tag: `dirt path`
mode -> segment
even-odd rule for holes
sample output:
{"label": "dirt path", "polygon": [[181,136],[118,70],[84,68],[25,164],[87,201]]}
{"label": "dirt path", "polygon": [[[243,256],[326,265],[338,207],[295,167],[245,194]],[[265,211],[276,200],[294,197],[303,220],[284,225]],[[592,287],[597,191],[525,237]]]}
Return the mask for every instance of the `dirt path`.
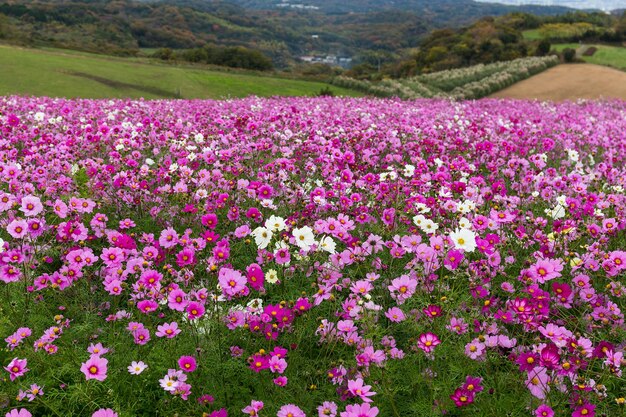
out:
{"label": "dirt path", "polygon": [[599,98],[617,98],[626,99],[626,72],[602,66],[589,64],[571,64],[567,65],[558,65],[528,79],[519,82],[490,96],[494,98],[507,98],[552,100],[556,101],[573,100],[584,98],[594,99]]}

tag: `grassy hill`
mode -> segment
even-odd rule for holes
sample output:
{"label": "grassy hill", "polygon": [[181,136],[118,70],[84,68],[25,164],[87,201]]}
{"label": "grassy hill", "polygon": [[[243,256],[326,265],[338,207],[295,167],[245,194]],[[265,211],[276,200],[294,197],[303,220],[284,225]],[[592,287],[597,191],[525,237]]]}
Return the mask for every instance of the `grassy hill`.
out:
{"label": "grassy hill", "polygon": [[[159,64],[148,60],[120,58],[54,49],[30,49],[0,45],[0,95],[36,95],[90,98],[177,98],[212,98],[241,97],[249,95],[267,96],[280,95],[291,96],[314,95],[328,85],[323,83],[263,76],[242,72],[224,72],[186,66],[180,67]],[[360,93],[332,85],[331,90],[338,95],[356,96]]]}
{"label": "grassy hill", "polygon": [[[626,70],[626,47],[622,47],[605,45],[594,45],[586,44],[582,45],[574,43],[570,43],[566,44],[559,44],[553,45],[553,48],[559,52],[566,48],[577,49],[577,56],[583,59],[584,61],[592,64],[608,66],[623,70]],[[590,56],[586,56],[582,53],[589,47],[594,47],[598,49]]]}

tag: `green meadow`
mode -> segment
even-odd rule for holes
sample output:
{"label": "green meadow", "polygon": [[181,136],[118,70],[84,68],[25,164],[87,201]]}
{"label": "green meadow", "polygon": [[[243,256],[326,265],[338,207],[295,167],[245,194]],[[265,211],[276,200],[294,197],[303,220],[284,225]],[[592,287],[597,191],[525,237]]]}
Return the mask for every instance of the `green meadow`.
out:
{"label": "green meadow", "polygon": [[[593,64],[609,66],[619,69],[626,70],[626,47],[622,47],[603,45],[585,45],[585,47],[589,47],[593,46],[597,48],[597,51],[591,56],[582,56],[581,58],[586,62]],[[552,45],[552,48],[560,52],[561,51],[566,48],[578,49],[582,46],[574,42],[567,44],[558,44]]]}
{"label": "green meadow", "polygon": [[79,98],[144,98],[148,99],[171,98],[211,98],[215,99],[253,95],[262,96],[311,96],[328,86],[337,95],[357,96],[361,93],[318,82],[304,81],[238,71],[220,71],[198,67],[163,64],[145,59],[113,57],[55,49],[29,49],[0,44],[0,95],[28,95]]}

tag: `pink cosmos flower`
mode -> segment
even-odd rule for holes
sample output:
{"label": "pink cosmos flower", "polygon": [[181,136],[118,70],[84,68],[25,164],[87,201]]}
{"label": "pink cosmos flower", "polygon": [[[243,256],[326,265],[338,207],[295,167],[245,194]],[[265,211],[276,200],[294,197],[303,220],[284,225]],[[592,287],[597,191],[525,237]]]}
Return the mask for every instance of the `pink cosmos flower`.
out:
{"label": "pink cosmos flower", "polygon": [[163,248],[167,249],[176,246],[179,238],[177,232],[173,228],[169,228],[162,231],[159,240],[159,245]]}
{"label": "pink cosmos flower", "polygon": [[318,415],[318,417],[336,417],[337,415],[337,404],[333,402],[325,401],[321,405],[317,407]]}
{"label": "pink cosmos flower", "polygon": [[540,260],[529,268],[530,276],[534,279],[539,283],[543,283],[550,280],[560,277],[563,269],[563,265],[559,260],[551,259],[543,259],[545,260]]}
{"label": "pink cosmos flower", "polygon": [[278,386],[282,387],[286,386],[288,382],[288,378],[284,376],[280,376],[278,377],[273,379],[273,383]]}
{"label": "pink cosmos flower", "polygon": [[37,396],[43,396],[44,393],[43,388],[36,384],[31,384],[29,390],[25,391],[29,402],[31,402],[35,400]]}
{"label": "pink cosmos flower", "polygon": [[173,310],[180,311],[184,311],[187,304],[187,294],[183,290],[179,289],[173,289],[168,295],[168,307]]}
{"label": "pink cosmos flower", "polygon": [[418,339],[417,346],[421,349],[426,353],[431,353],[437,345],[439,345],[441,342],[435,334],[428,332],[420,335]]}
{"label": "pink cosmos flower", "polygon": [[87,350],[91,354],[95,355],[99,355],[97,356],[103,355],[109,352],[109,349],[104,347],[101,343],[95,344],[91,343]]}
{"label": "pink cosmos flower", "polygon": [[4,369],[10,373],[10,378],[12,382],[17,378],[23,375],[30,370],[27,367],[27,359],[14,358]]}
{"label": "pink cosmos flower", "polygon": [[23,409],[14,409],[7,413],[6,413],[5,417],[32,417],[32,415],[27,409],[21,408]]}
{"label": "pink cosmos flower", "polygon": [[179,267],[185,267],[183,266],[193,265],[196,263],[195,252],[191,247],[187,247],[180,251],[177,255],[176,262]]}
{"label": "pink cosmos flower", "polygon": [[82,364],[81,368],[81,372],[85,373],[86,380],[94,379],[100,381],[104,381],[107,377],[107,368],[108,360],[95,355],[92,355],[86,362]]}
{"label": "pink cosmos flower", "polygon": [[218,282],[221,287],[224,294],[229,297],[233,297],[237,295],[246,288],[247,280],[238,271],[228,268],[221,268],[219,274],[218,278]]}
{"label": "pink cosmos flower", "polygon": [[272,356],[269,361],[269,368],[272,373],[277,373],[282,374],[285,370],[287,366],[287,362],[284,359],[277,356]]}
{"label": "pink cosmos flower", "polygon": [[376,392],[371,391],[371,386],[365,385],[363,379],[359,378],[355,380],[348,380],[348,391],[353,395],[359,397],[363,401],[367,403],[373,401],[368,397],[370,397],[376,394]]}
{"label": "pink cosmos flower", "polygon": [[121,294],[123,290],[121,281],[115,279],[105,284],[104,289],[111,295],[119,295]]}
{"label": "pink cosmos flower", "polygon": [[300,409],[300,408],[293,404],[286,404],[288,405],[283,405],[279,410],[277,414],[277,417],[306,417],[306,415],[303,410]]}
{"label": "pink cosmos flower", "polygon": [[542,367],[536,367],[528,372],[527,379],[525,385],[530,390],[531,394],[540,399],[545,399],[547,394],[550,390],[549,383],[550,379],[548,374],[546,368]]}
{"label": "pink cosmos flower", "polygon": [[254,417],[259,415],[257,414],[263,409],[264,405],[265,404],[261,401],[252,400],[250,404],[242,409],[242,412]]}
{"label": "pink cosmos flower", "polygon": [[13,238],[18,239],[23,238],[27,235],[28,231],[28,223],[23,220],[17,220],[17,219],[10,222],[7,227],[7,231]]}
{"label": "pink cosmos flower", "polygon": [[385,315],[390,321],[395,322],[400,322],[404,321],[406,317],[401,309],[397,307],[390,307],[385,314]]}
{"label": "pink cosmos flower", "polygon": [[181,332],[176,321],[171,323],[165,323],[162,325],[157,326],[157,330],[156,335],[158,337],[162,337],[173,338]]}
{"label": "pink cosmos flower", "polygon": [[476,360],[482,357],[484,353],[486,348],[485,344],[476,339],[475,338],[472,342],[468,343],[465,347],[465,354],[471,359]]}
{"label": "pink cosmos flower", "polygon": [[460,335],[466,333],[468,329],[468,324],[461,318],[460,318],[455,317],[451,318],[450,322],[446,327],[446,329],[450,330],[450,331]]}
{"label": "pink cosmos flower", "polygon": [[340,413],[340,417],[376,417],[380,410],[376,407],[372,407],[369,403],[365,403],[358,405],[360,404],[347,405],[345,411]]}
{"label": "pink cosmos flower", "polygon": [[189,320],[193,320],[203,316],[205,312],[205,308],[201,303],[193,301],[192,301],[188,303],[186,308],[187,316]]}
{"label": "pink cosmos flower", "polygon": [[411,278],[407,275],[403,275],[393,280],[388,288],[390,292],[392,297],[396,300],[399,305],[404,303],[404,301],[410,298],[414,293],[417,287],[417,281]]}
{"label": "pink cosmos flower", "polygon": [[156,301],[152,300],[142,300],[137,303],[137,308],[144,313],[148,314],[149,313],[156,311],[158,308],[158,304]]}
{"label": "pink cosmos flower", "polygon": [[92,414],[92,417],[118,417],[118,415],[114,410],[110,409],[100,409],[98,410]]}
{"label": "pink cosmos flower", "polygon": [[148,343],[151,339],[149,330],[145,328],[139,328],[141,329],[134,330],[132,333],[134,340],[135,343],[139,345],[144,345]]}
{"label": "pink cosmos flower", "polygon": [[25,214],[23,215],[30,217],[35,216],[42,212],[43,206],[39,198],[34,196],[27,196],[22,199],[21,204],[20,210]]}

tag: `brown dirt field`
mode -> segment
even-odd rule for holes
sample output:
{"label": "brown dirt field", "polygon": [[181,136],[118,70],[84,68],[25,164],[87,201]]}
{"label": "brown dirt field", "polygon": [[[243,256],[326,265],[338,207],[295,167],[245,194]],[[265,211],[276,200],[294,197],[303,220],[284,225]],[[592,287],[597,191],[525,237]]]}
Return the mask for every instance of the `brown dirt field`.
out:
{"label": "brown dirt field", "polygon": [[626,72],[602,66],[590,64],[569,64],[565,65],[559,65],[493,94],[488,97],[499,98],[533,99],[559,101],[574,100],[581,98],[591,99],[604,98],[617,98],[626,99]]}

